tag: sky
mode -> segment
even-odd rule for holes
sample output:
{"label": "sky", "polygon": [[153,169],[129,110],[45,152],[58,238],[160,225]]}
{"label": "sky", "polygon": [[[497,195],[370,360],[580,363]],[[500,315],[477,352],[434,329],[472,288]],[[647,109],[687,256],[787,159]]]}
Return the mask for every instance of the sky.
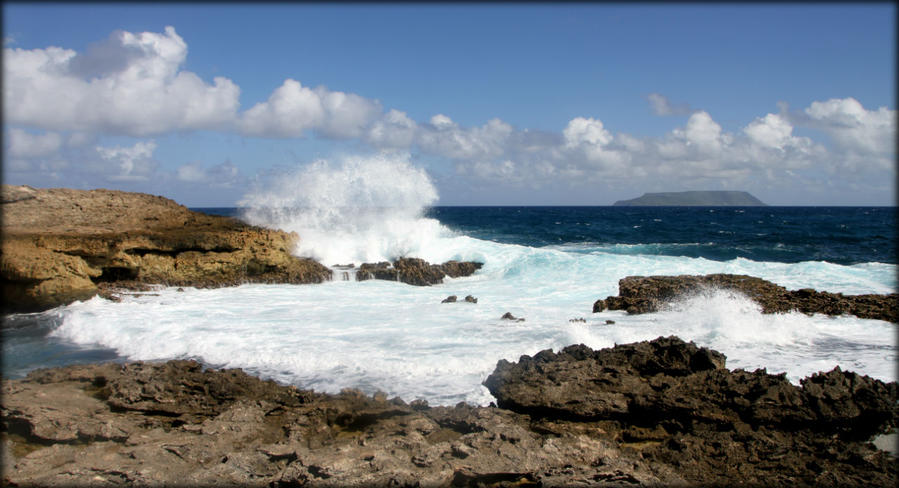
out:
{"label": "sky", "polygon": [[3,182],[37,187],[106,188],[163,195],[191,207],[236,206],[245,196],[316,165],[347,175],[346,185],[355,185],[384,166],[355,173],[344,171],[349,161],[391,160],[396,179],[424,172],[437,190],[437,205],[605,205],[657,191],[744,190],[771,205],[896,205],[896,4],[838,4],[410,4],[53,4],[3,3]]}

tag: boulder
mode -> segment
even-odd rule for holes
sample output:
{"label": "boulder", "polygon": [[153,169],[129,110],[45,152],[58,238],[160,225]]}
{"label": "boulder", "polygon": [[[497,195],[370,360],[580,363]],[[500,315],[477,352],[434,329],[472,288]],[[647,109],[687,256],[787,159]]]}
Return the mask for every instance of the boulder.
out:
{"label": "boulder", "polygon": [[372,279],[378,279],[396,281],[418,286],[426,286],[443,283],[444,277],[449,276],[453,278],[467,276],[473,273],[482,267],[482,263],[449,261],[441,265],[431,264],[424,260],[417,258],[399,258],[392,262],[364,263],[360,265],[356,274],[357,282]]}
{"label": "boulder", "polygon": [[659,311],[669,303],[679,298],[716,289],[737,291],[760,304],[763,313],[781,313],[795,310],[808,314],[820,313],[830,315],[852,314],[862,318],[884,320],[899,324],[899,293],[881,295],[872,294],[858,295],[844,295],[840,293],[821,292],[811,289],[790,290],[760,278],[745,275],[711,274],[707,275],[656,276],[630,276],[619,280],[619,295],[597,300],[592,307],[594,313],[606,310],[625,310],[629,313],[636,314]]}
{"label": "boulder", "polygon": [[2,185],[2,255],[0,259],[0,274],[3,278],[4,312],[25,312],[38,311],[93,296],[103,284],[126,288],[149,284],[213,287],[255,282],[316,283],[330,279],[331,271],[315,261],[296,257],[291,254],[299,237],[295,234],[252,226],[231,218],[194,212],[170,200],[152,195],[106,190],[36,189],[25,186]]}
{"label": "boulder", "polygon": [[[888,477],[896,477],[895,459],[874,467],[869,440],[895,427],[899,418],[899,389],[896,382],[888,383],[837,369],[801,380],[799,387],[788,382],[783,374],[773,375],[763,371],[726,370],[723,354],[671,337],[595,351],[583,345],[568,346],[557,353],[547,349],[532,356],[522,356],[516,364],[501,359],[484,384],[497,399],[497,406],[530,416],[536,426],[580,423],[612,433],[625,445],[635,446],[645,458],[677,466],[680,474],[694,481],[705,476],[704,484],[725,482],[727,477],[751,484],[772,485],[804,484],[855,485],[874,483],[863,470],[880,471]],[[772,479],[758,471],[771,469]],[[821,473],[830,471],[830,477],[822,478]]]}

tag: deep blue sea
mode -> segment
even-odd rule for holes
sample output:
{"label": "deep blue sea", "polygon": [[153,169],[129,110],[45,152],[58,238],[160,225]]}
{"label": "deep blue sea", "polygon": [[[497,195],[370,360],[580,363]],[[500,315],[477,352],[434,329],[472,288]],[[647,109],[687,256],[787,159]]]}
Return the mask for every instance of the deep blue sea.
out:
{"label": "deep blue sea", "polygon": [[[420,287],[385,281],[335,281],[319,285],[251,285],[215,290],[188,289],[183,292],[165,288],[116,303],[96,298],[40,314],[8,316],[3,325],[3,376],[17,377],[36,367],[102,360],[154,360],[192,357],[214,367],[240,367],[256,375],[332,393],[346,386],[429,400],[432,404],[487,403],[493,399],[480,384],[500,359],[516,360],[519,355],[581,342],[595,348],[674,334],[726,353],[729,367],[787,372],[791,381],[836,366],[889,380],[896,380],[896,324],[850,317],[807,316],[799,313],[765,315],[747,298],[718,290],[683,299],[660,313],[630,316],[620,311],[591,314],[594,300],[618,293],[617,280],[630,275],[733,273],[757,276],[793,289],[806,288],[853,294],[897,291],[897,212],[895,207],[436,207],[408,205],[400,208],[332,205],[273,209],[194,209],[209,213],[236,216],[256,224],[298,232],[300,240],[295,253],[332,265],[414,256],[437,262],[454,259],[483,261],[484,267],[471,277],[447,280],[443,285]],[[478,296],[478,304],[441,304],[446,295]],[[499,319],[508,311],[527,320],[516,324]]]}

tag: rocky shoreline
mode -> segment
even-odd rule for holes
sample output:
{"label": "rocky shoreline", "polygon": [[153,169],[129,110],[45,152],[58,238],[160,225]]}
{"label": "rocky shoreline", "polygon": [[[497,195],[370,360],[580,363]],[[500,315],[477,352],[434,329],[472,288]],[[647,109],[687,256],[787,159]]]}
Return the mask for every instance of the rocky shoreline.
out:
{"label": "rocky shoreline", "polygon": [[[595,351],[580,344],[499,363],[484,383],[496,399],[496,406],[429,407],[426,402],[347,390],[334,396],[254,378],[239,370],[211,370],[194,361],[108,363],[35,370],[22,380],[3,380],[0,412],[3,482],[12,486],[55,485],[450,486],[532,486],[729,485],[735,482],[760,486],[895,486],[899,462],[869,441],[899,424],[899,386],[838,369],[806,378],[796,387],[782,375],[726,369],[723,354],[669,337]],[[38,189],[2,185],[3,244],[0,262],[5,312],[40,311],[98,294],[110,299],[155,285],[211,287],[253,283],[318,283],[335,278],[330,267],[290,254],[300,236],[192,211],[163,197],[105,190]],[[627,277],[619,281],[619,295],[596,301],[594,313],[609,309],[640,313],[659,311],[674,299],[715,289],[734,290],[757,301],[765,314],[797,310],[807,313],[844,314],[897,322],[899,294],[849,296],[812,290],[789,290],[759,278],[732,275]],[[482,263],[450,261],[439,265],[404,256],[389,262],[337,267],[342,279],[387,279],[424,287],[476,272]],[[524,321],[507,313],[506,320]]]}
{"label": "rocky shoreline", "polygon": [[736,482],[757,486],[893,486],[897,478],[897,460],[869,443],[870,437],[898,425],[898,386],[837,369],[804,379],[797,387],[780,375],[726,369],[724,355],[671,337],[594,351],[583,345],[521,357],[516,364],[502,360],[484,383],[497,398],[498,407],[430,407],[425,403],[348,390],[336,395],[321,394],[252,377],[239,370],[204,369],[194,361],[86,365],[34,371],[23,380],[3,381],[3,481],[10,486],[92,485],[393,486],[534,486],[729,485]]}
{"label": "rocky shoreline", "polygon": [[734,290],[760,304],[762,313],[782,313],[796,310],[808,314],[819,313],[829,315],[851,314],[861,318],[883,320],[899,324],[899,293],[887,294],[844,295],[840,293],[820,292],[813,289],[790,290],[760,278],[743,275],[720,274],[698,276],[689,275],[671,276],[630,276],[619,280],[619,295],[597,300],[593,306],[594,314],[606,310],[625,310],[631,314],[657,312],[676,299],[715,290]]}
{"label": "rocky shoreline", "polygon": [[[320,283],[333,278],[331,269],[311,259],[295,257],[291,252],[300,237],[296,234],[249,225],[236,219],[195,212],[166,198],[145,194],[106,190],[37,189],[26,186],[2,185],[2,253],[0,257],[0,275],[2,279],[3,313],[37,312],[98,295],[113,299],[130,290],[143,290],[149,285],[208,287],[231,286],[248,283],[282,283],[301,284]],[[440,284],[445,276],[467,276],[479,269],[482,263],[447,262],[441,265],[432,265],[419,259],[401,258],[392,263],[362,264],[356,279],[388,279],[419,285]]]}

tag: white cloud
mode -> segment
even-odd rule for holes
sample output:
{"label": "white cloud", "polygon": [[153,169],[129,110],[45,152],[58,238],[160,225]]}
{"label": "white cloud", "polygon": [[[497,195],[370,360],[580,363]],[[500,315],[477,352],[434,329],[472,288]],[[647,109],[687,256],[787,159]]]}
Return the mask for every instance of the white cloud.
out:
{"label": "white cloud", "polygon": [[723,139],[721,126],[716,123],[706,111],[700,111],[691,115],[683,132],[685,139],[689,145],[694,145],[703,155],[712,156],[721,150]]}
{"label": "white cloud", "polygon": [[277,137],[302,137],[306,130],[320,125],[324,117],[324,110],[319,97],[313,90],[303,86],[296,80],[288,79],[279,88],[275,90],[266,102],[260,102],[243,114],[241,127],[244,134]]}
{"label": "white cloud", "polygon": [[95,149],[104,166],[107,168],[105,177],[110,180],[133,181],[147,180],[156,168],[156,164],[152,157],[157,145],[154,141],[141,141],[130,147],[117,146],[113,147],[96,146]]}
{"label": "white cloud", "polygon": [[598,146],[608,145],[614,139],[610,132],[605,129],[601,121],[591,118],[578,117],[571,120],[563,131],[563,135],[568,147],[574,147],[583,144],[588,144]]}
{"label": "white cloud", "polygon": [[756,119],[743,129],[752,141],[764,147],[782,150],[793,141],[792,134],[793,127],[786,119],[778,115],[769,113],[765,117]]}
{"label": "white cloud", "polygon": [[817,126],[829,134],[840,149],[861,155],[893,156],[895,152],[896,130],[896,111],[881,107],[877,110],[867,110],[855,98],[831,99],[823,102],[815,101],[804,111]]}
{"label": "white cloud", "polygon": [[172,27],[166,27],[163,34],[147,32],[136,34],[121,31],[113,33],[107,41],[80,55],[71,50],[54,47],[31,50],[4,48],[4,114],[7,123],[32,126],[50,130],[71,130],[115,133],[139,136],[182,130],[223,128],[233,120],[238,106],[239,87],[226,78],[216,77],[211,85],[204,82],[193,72],[179,70],[187,55],[187,45]]}
{"label": "white cloud", "polygon": [[367,140],[376,147],[387,148],[402,148],[407,149],[413,144],[418,126],[415,122],[408,117],[407,113],[392,109],[379,120],[374,123],[368,133]]}
{"label": "white cloud", "polygon": [[507,150],[506,146],[514,131],[512,126],[496,118],[490,120],[481,127],[461,128],[447,116],[439,114],[431,118],[430,124],[420,126],[416,139],[417,145],[425,152],[459,160],[480,160],[497,158]]}
{"label": "white cloud", "polygon": [[311,89],[292,79],[288,79],[264,102],[259,103],[243,113],[240,125],[243,134],[265,137],[303,137],[308,129],[317,130],[326,136],[340,138],[360,137],[363,133],[380,115],[382,111],[379,103],[354,94],[330,91],[323,87]]}
{"label": "white cloud", "polygon": [[46,156],[56,153],[62,145],[62,138],[58,133],[50,132],[43,134],[32,134],[21,129],[13,128],[7,132],[8,151],[8,155],[13,158],[32,158]]}
{"label": "white cloud", "polygon": [[358,138],[382,113],[382,108],[379,102],[365,98],[355,94],[336,91],[328,91],[325,87],[320,87],[315,90],[322,101],[326,116],[319,130],[324,136],[339,138]]}

